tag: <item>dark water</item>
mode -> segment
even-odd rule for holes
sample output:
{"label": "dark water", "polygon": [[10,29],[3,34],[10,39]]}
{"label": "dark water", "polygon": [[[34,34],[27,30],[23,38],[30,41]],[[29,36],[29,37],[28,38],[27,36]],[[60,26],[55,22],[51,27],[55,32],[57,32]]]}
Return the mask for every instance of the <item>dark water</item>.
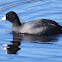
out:
{"label": "dark water", "polygon": [[[2,21],[4,22],[0,22],[0,62],[18,62],[16,61],[23,62],[56,62],[54,61],[58,62],[62,62],[62,34],[50,36],[39,36],[23,35],[17,34],[12,32],[12,25],[11,23],[7,21]],[[62,1],[60,0],[36,0],[30,1],[32,0],[7,0],[9,1],[4,0],[0,0],[0,19],[9,11],[15,11],[18,15],[20,19],[20,21],[21,21],[25,22],[34,20],[43,18],[55,20],[57,22],[61,25],[62,25]]]}

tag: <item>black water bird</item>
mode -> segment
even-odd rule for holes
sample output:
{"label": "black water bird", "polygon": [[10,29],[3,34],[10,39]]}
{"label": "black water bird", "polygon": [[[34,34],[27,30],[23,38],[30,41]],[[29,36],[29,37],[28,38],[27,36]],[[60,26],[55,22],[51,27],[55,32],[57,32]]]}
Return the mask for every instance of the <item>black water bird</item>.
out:
{"label": "black water bird", "polygon": [[18,16],[14,11],[11,11],[7,13],[1,20],[1,21],[6,20],[10,21],[12,23],[13,27],[13,31],[17,33],[27,34],[34,35],[49,35],[60,34],[62,31],[62,26],[61,26],[56,22],[52,20],[46,19],[40,19],[33,21],[26,22],[24,23],[20,22],[20,20]]}

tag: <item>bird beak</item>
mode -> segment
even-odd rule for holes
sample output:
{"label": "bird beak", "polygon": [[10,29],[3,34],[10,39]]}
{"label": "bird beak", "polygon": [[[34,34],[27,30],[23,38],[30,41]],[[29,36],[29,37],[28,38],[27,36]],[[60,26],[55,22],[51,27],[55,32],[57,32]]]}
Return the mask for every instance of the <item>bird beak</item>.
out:
{"label": "bird beak", "polygon": [[0,20],[2,21],[6,20],[6,16],[5,16]]}

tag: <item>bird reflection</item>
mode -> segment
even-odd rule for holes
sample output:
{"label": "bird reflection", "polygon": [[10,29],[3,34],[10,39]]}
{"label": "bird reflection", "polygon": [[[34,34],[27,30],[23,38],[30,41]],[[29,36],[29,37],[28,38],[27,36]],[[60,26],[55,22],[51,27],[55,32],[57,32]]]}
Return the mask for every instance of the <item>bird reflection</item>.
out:
{"label": "bird reflection", "polygon": [[20,51],[19,44],[20,46],[20,42],[16,41],[10,41],[13,43],[7,46],[10,48],[7,48],[7,53],[10,54],[16,54],[19,49]]}
{"label": "bird reflection", "polygon": [[[40,36],[32,35],[22,34],[14,33],[13,31],[13,41],[10,42],[13,44],[9,44],[7,49],[7,53],[10,54],[17,54],[17,53],[21,48],[18,47],[21,45],[21,42],[27,42],[34,43],[47,44],[53,44],[50,42],[54,42],[57,41],[56,37],[50,36]],[[23,41],[24,40],[26,41]],[[51,43],[48,43],[49,42]]]}
{"label": "bird reflection", "polygon": [[17,38],[17,41],[21,41],[26,40],[24,42],[37,43],[41,42],[39,43],[47,42],[45,43],[50,42],[54,42],[58,40],[55,35],[53,36],[44,36],[34,35],[22,34],[17,33],[13,33],[13,40],[16,40]]}

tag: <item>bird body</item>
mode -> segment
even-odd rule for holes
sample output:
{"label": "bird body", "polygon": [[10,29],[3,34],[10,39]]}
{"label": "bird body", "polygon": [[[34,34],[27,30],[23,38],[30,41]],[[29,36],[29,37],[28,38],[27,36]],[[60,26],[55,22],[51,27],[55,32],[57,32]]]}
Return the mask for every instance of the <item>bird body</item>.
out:
{"label": "bird body", "polygon": [[[20,22],[19,18],[15,12],[11,11],[12,12],[8,12],[6,15],[6,20],[8,20],[12,23],[13,27],[13,31],[17,33],[29,34],[34,35],[49,35],[60,34],[62,32],[61,28],[62,30],[62,26],[61,26],[56,22],[52,20],[46,19],[40,19],[33,21],[31,21],[23,23]],[[3,20],[3,19],[2,18],[2,20]]]}

